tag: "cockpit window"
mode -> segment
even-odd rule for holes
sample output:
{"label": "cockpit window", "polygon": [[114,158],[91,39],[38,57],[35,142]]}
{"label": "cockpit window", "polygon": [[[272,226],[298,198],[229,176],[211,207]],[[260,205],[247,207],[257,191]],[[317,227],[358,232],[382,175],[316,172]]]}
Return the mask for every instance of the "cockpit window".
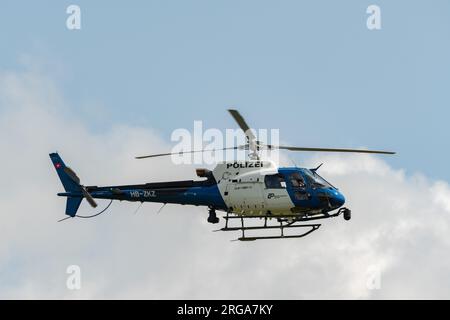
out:
{"label": "cockpit window", "polygon": [[284,188],[286,187],[286,183],[283,177],[279,174],[276,174],[272,175],[266,175],[265,178],[265,184],[266,188],[272,189],[273,188]]}
{"label": "cockpit window", "polygon": [[292,173],[289,178],[291,183],[292,187],[297,188],[305,188],[305,182],[302,176],[297,172],[293,173]]}
{"label": "cockpit window", "polygon": [[318,174],[317,173],[307,169],[303,169],[303,171],[308,181],[314,189],[315,188],[322,188],[329,187],[334,188],[333,186],[324,179]]}

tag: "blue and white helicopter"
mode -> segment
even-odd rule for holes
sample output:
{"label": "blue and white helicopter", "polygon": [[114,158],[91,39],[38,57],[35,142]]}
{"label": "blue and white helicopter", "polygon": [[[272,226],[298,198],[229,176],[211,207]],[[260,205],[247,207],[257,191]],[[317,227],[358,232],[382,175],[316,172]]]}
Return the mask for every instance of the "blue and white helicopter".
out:
{"label": "blue and white helicopter", "polygon": [[[395,152],[369,150],[313,148],[269,145],[258,141],[244,119],[237,110],[228,110],[246,136],[247,143],[243,146],[232,147],[231,149],[248,150],[249,160],[225,162],[220,163],[211,171],[207,169],[196,169],[197,176],[202,179],[197,181],[189,180],[183,181],[155,182],[132,185],[102,186],[84,186],[74,171],[65,165],[58,153],[51,153],[50,157],[65,190],[57,196],[67,197],[66,210],[68,217],[91,217],[99,215],[85,216],[76,215],[83,198],[94,208],[98,206],[95,199],[110,199],[110,203],[101,213],[107,209],[113,200],[141,202],[155,202],[165,204],[173,204],[203,206],[208,208],[209,214],[207,221],[214,224],[219,222],[216,211],[224,211],[225,226],[217,231],[241,231],[241,236],[236,240],[249,241],[261,239],[297,238],[305,236],[318,229],[322,225],[306,222],[334,217],[343,214],[345,220],[351,220],[351,210],[344,207],[345,199],[341,192],[317,173],[319,167],[312,169],[293,167],[279,167],[273,162],[260,159],[260,151],[277,149],[295,151],[334,152],[384,154],[395,154]],[[281,233],[274,235],[247,235],[246,231],[276,229]],[[172,155],[172,152],[135,157],[141,159]],[[257,218],[264,221],[262,225],[246,225],[247,220]],[[307,230],[306,232],[286,234],[285,229],[298,228],[290,230]],[[229,222],[235,219],[240,223],[236,226],[230,226]],[[206,150],[194,150],[183,153],[203,152]]]}

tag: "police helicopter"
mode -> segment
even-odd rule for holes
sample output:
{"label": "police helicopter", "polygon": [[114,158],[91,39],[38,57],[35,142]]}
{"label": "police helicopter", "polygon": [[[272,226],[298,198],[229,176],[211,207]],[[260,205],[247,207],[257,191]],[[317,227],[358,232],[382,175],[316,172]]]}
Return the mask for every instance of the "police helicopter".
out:
{"label": "police helicopter", "polygon": [[[293,167],[279,167],[273,162],[260,158],[260,151],[265,150],[280,150],[318,152],[332,152],[386,154],[395,154],[395,152],[371,150],[297,147],[267,144],[260,142],[237,110],[228,110],[246,136],[246,145],[222,149],[248,150],[248,161],[231,161],[218,163],[212,171],[202,168],[196,169],[196,174],[201,180],[154,182],[133,185],[97,186],[84,186],[74,171],[65,165],[58,153],[51,153],[50,157],[65,191],[56,195],[67,198],[65,214],[69,217],[89,218],[99,215],[108,209],[113,200],[126,201],[203,206],[208,208],[209,215],[207,221],[213,224],[219,223],[216,211],[224,212],[225,226],[215,231],[239,231],[241,236],[236,240],[249,241],[261,239],[279,239],[303,237],[319,229],[322,224],[309,222],[336,217],[342,214],[345,220],[351,220],[351,210],[343,206],[345,202],[344,195],[334,186],[317,173],[320,166],[312,169]],[[94,208],[98,207],[95,199],[109,199],[110,203],[105,209],[91,216],[76,215],[83,198]],[[275,230],[278,234],[250,235],[247,233],[256,230]],[[172,155],[175,153],[162,153],[135,157],[139,159],[153,158]],[[246,223],[252,219],[263,220],[256,225]],[[206,150],[191,150],[175,154],[203,152]],[[295,232],[284,232],[288,229]]]}

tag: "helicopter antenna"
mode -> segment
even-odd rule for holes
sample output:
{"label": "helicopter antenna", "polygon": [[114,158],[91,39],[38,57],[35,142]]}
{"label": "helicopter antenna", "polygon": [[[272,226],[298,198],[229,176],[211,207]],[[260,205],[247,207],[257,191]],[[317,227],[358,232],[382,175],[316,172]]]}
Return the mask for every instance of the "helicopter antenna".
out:
{"label": "helicopter antenna", "polygon": [[294,166],[295,167],[297,168],[298,166],[296,162],[288,155],[287,158],[288,156],[288,158]]}
{"label": "helicopter antenna", "polygon": [[310,169],[311,171],[316,172],[323,164],[322,162],[321,164],[316,167],[317,168]]}
{"label": "helicopter antenna", "polygon": [[134,212],[133,214],[137,214],[137,213],[142,206],[143,204],[142,200],[141,202],[137,208]]}
{"label": "helicopter antenna", "polygon": [[168,203],[164,203],[158,210],[156,213],[159,214],[166,205]]}
{"label": "helicopter antenna", "polygon": [[58,222],[61,222],[66,220],[70,218],[74,218],[74,217],[87,219],[96,217],[102,214],[108,210],[111,205],[113,201],[113,199],[111,199],[111,200],[107,206],[104,209],[97,213],[92,215],[87,216],[83,215],[76,215],[72,217],[73,216],[66,217],[62,219],[58,220]]}

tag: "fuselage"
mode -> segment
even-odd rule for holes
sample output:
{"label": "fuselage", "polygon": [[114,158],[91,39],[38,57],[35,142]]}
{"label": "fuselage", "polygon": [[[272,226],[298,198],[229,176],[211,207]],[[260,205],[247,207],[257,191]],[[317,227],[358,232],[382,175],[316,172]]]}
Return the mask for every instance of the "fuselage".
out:
{"label": "fuselage", "polygon": [[[107,186],[103,187],[90,186],[86,188],[94,198],[127,201],[168,203],[186,205],[205,206],[218,210],[226,211],[242,215],[284,215],[288,214],[309,215],[324,213],[341,207],[345,201],[343,195],[333,186],[313,171],[305,168],[290,167],[278,168],[273,162],[253,160],[219,163],[212,172],[205,169],[200,169],[202,180],[197,181],[191,180],[150,183],[135,185]],[[61,196],[82,197],[81,193],[66,192],[58,194]]]}

